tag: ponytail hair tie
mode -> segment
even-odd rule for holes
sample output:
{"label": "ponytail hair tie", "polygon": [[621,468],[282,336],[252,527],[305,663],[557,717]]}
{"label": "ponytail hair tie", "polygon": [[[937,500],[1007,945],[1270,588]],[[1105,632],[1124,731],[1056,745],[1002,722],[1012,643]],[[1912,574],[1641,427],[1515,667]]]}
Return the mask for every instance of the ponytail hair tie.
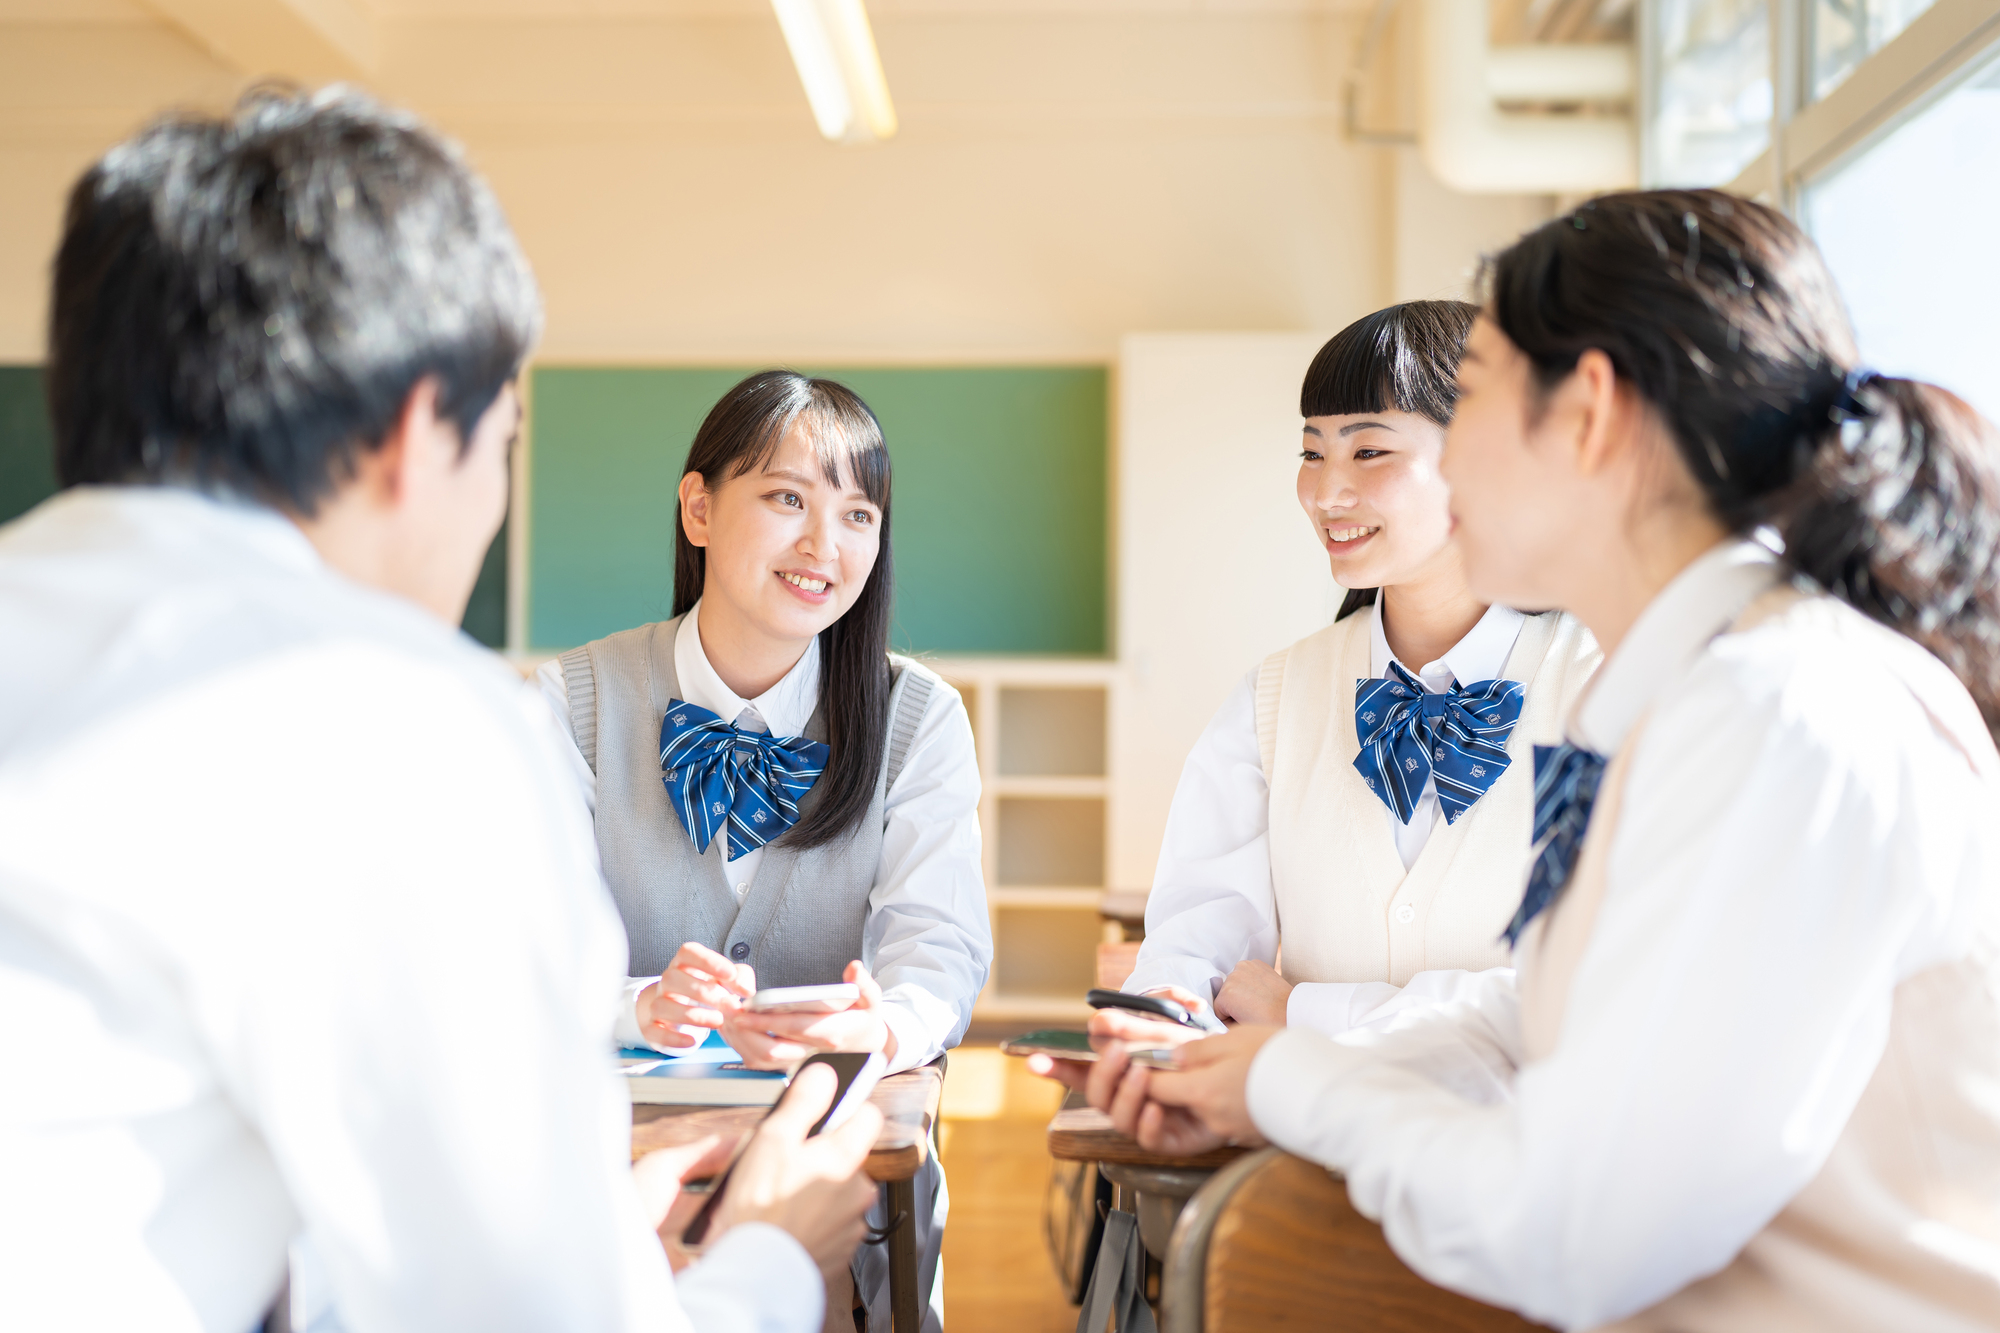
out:
{"label": "ponytail hair tie", "polygon": [[1828,416],[1833,424],[1872,419],[1878,410],[1863,400],[1859,395],[1881,376],[1873,370],[1858,368],[1846,374],[1828,410]]}

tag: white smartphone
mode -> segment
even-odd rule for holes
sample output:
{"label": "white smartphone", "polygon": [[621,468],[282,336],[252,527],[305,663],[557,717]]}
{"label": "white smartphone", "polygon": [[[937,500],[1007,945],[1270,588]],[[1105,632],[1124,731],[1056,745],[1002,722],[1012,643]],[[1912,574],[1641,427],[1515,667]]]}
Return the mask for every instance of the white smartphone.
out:
{"label": "white smartphone", "polygon": [[749,1011],[755,1013],[831,1013],[845,1011],[860,1000],[860,989],[850,982],[827,985],[801,986],[764,989],[755,993],[748,1006]]}

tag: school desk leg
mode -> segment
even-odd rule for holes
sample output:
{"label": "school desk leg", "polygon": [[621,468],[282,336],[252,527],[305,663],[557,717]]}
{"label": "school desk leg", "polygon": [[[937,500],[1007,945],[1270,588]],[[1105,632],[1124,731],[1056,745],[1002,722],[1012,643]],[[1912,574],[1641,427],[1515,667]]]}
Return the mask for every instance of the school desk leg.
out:
{"label": "school desk leg", "polygon": [[913,1178],[883,1183],[886,1199],[885,1211],[893,1228],[887,1240],[892,1324],[895,1333],[920,1333],[922,1304],[918,1290],[920,1270],[916,1218],[915,1183]]}

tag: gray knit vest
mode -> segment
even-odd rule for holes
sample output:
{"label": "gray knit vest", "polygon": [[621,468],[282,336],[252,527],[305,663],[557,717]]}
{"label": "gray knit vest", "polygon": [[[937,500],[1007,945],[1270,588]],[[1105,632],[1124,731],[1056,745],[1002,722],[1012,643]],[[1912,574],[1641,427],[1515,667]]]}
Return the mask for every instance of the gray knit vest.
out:
{"label": "gray knit vest", "polygon": [[[754,968],[759,988],[838,982],[848,961],[863,960],[863,930],[880,855],[886,793],[902,766],[932,691],[932,678],[892,657],[893,684],[886,749],[866,815],[845,838],[801,852],[780,839],[768,845],[747,894],[739,900],[728,884],[723,835],[698,853],[667,797],[659,759],[659,731],[669,702],[681,697],[674,667],[674,644],[682,617],[609,635],[560,656],[573,730],[579,749],[597,776],[595,832],[604,875],[623,919],[629,943],[629,976],[656,975],[665,969],[682,943],[695,940]],[[824,777],[801,801],[802,819],[824,796]],[[816,708],[803,735],[825,741],[824,719]]]}

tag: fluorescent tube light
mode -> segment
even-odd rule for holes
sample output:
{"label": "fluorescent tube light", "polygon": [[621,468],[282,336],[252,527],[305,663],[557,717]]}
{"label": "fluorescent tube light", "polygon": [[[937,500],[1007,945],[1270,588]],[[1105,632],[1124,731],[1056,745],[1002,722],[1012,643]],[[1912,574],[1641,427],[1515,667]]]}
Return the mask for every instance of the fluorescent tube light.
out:
{"label": "fluorescent tube light", "polygon": [[897,130],[896,116],[862,0],[773,0],[773,5],[819,129],[827,140],[848,144],[871,143],[891,138]]}

